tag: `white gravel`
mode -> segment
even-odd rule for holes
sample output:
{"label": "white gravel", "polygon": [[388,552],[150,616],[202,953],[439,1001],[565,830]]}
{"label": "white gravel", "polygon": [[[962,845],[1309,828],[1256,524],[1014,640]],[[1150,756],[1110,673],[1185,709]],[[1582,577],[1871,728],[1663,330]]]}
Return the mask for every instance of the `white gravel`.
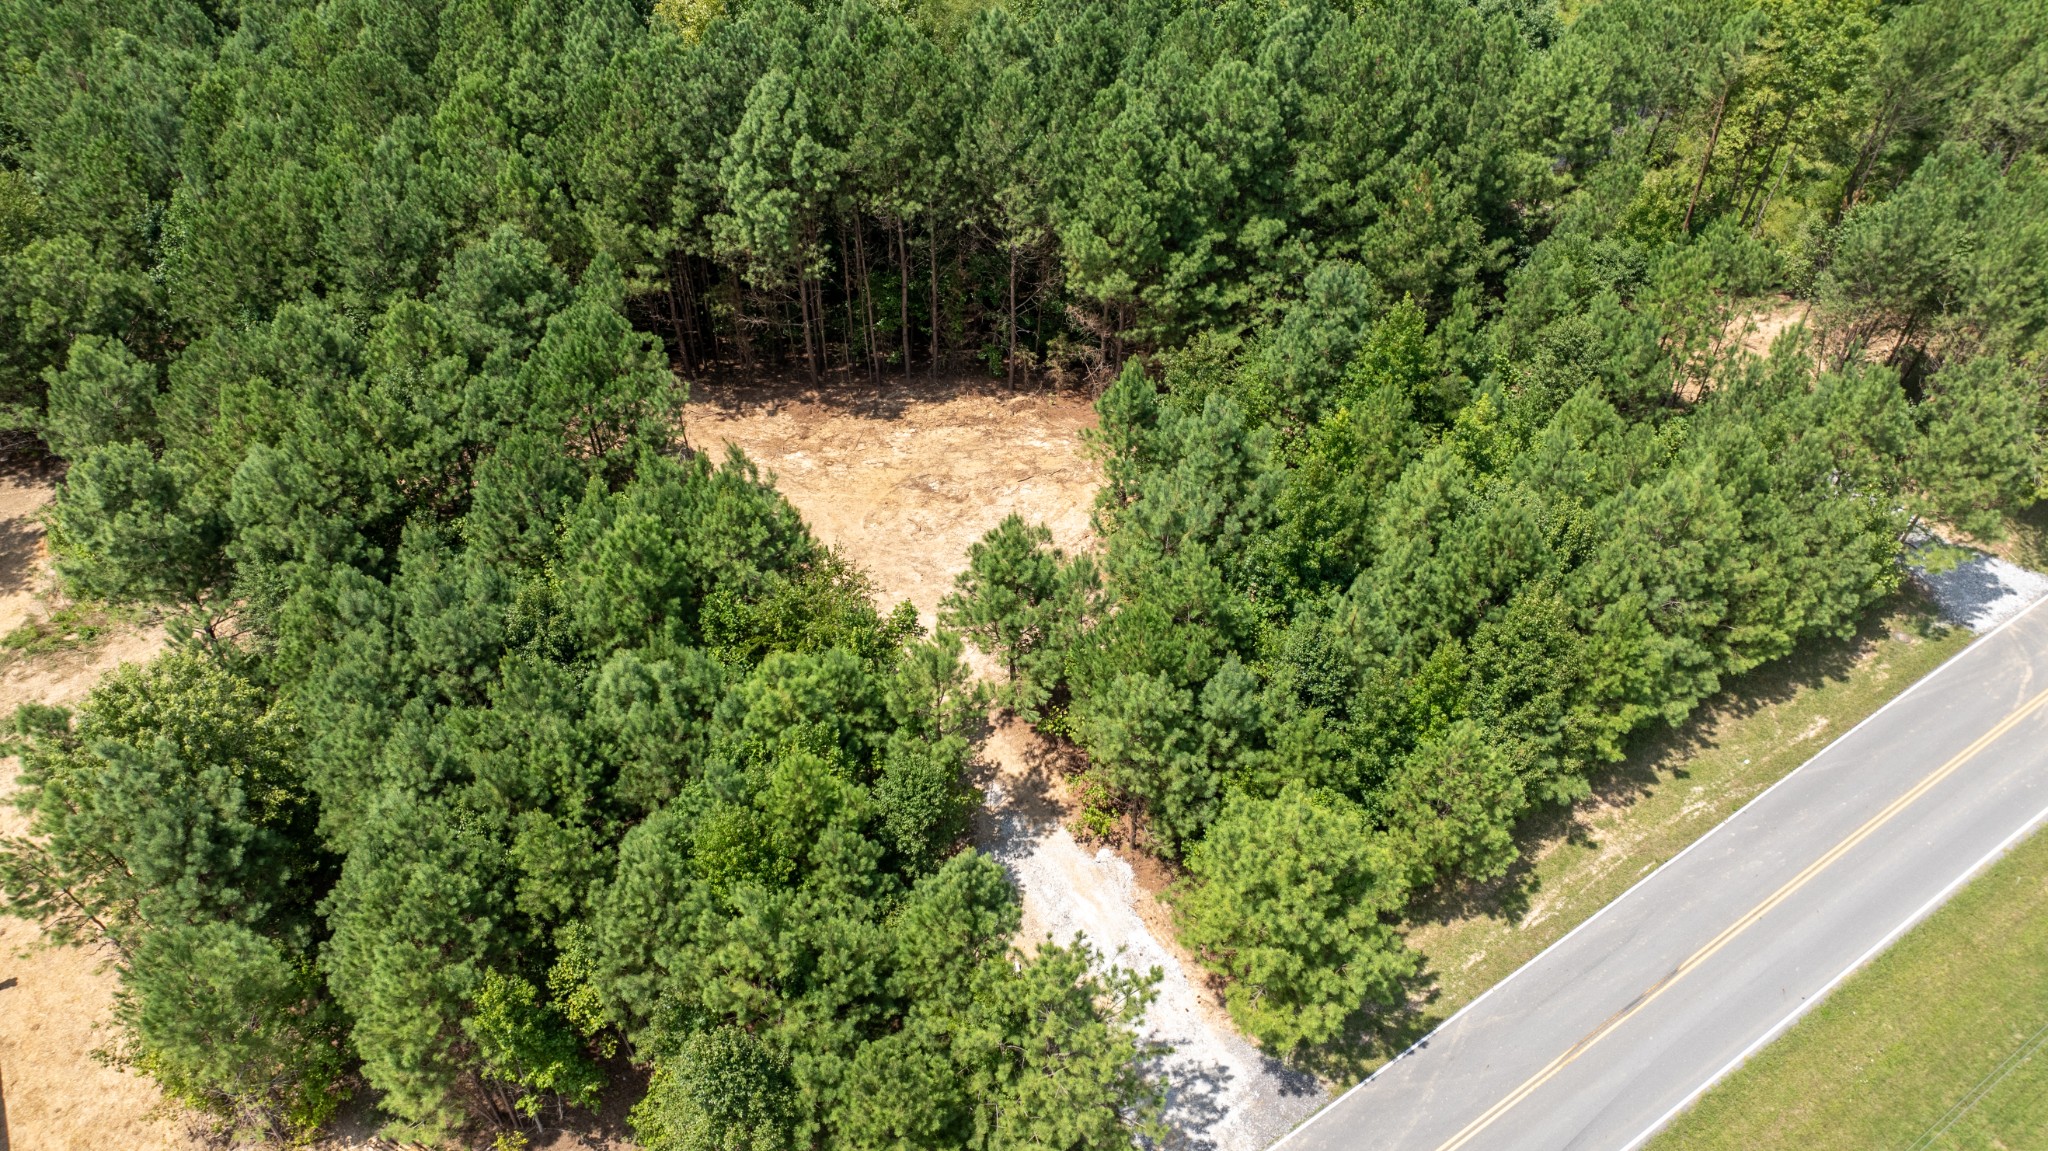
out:
{"label": "white gravel", "polygon": [[1952,623],[1982,633],[2000,624],[2048,594],[2048,575],[2020,567],[2002,559],[1982,552],[1973,552],[1968,559],[1945,571],[1933,572],[1919,565],[1909,565],[1915,579],[1929,592],[1944,617]]}
{"label": "white gravel", "polygon": [[1148,1037],[1172,1047],[1160,1066],[1170,1084],[1169,1121],[1175,1129],[1174,1145],[1196,1151],[1262,1151],[1321,1106],[1327,1095],[1312,1077],[1294,1073],[1258,1052],[1205,1002],[1172,952],[1152,935],[1136,910],[1136,900],[1152,898],[1136,886],[1130,865],[1106,848],[1090,851],[1082,847],[1052,813],[1005,791],[1002,777],[988,785],[983,846],[1010,871],[1023,893],[1024,921],[1019,940],[1032,946],[1049,938],[1065,945],[1081,935],[1111,963],[1139,973],[1157,967],[1163,975],[1143,1026]]}

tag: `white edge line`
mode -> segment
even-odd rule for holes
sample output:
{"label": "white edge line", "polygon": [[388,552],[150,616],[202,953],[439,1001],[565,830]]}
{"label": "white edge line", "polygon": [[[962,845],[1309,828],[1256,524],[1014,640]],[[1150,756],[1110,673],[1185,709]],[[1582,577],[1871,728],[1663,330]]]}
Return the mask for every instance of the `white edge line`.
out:
{"label": "white edge line", "polygon": [[1893,706],[2002,633],[2048,600],[2048,594],[2039,596],[2004,621],[1910,685],[1721,821],[1559,938],[1366,1077],[1314,1113],[1268,1147],[1268,1151],[1277,1151],[1294,1137],[1331,1112],[1391,1068],[1429,1043],[1435,1036],[1561,946],[1692,851],[1740,818],[1744,813]]}
{"label": "white edge line", "polygon": [[1736,1070],[1763,1047],[1779,1036],[1824,999],[1843,981],[1861,969],[1938,909],[1962,886],[1993,864],[2018,842],[2048,822],[2048,808],[2044,808],[1987,854],[1960,874],[1939,892],[1753,1042],[1733,1059],[1692,1090],[1688,1095],[1617,1151],[1633,1151],[1655,1135],[1718,1082]]}

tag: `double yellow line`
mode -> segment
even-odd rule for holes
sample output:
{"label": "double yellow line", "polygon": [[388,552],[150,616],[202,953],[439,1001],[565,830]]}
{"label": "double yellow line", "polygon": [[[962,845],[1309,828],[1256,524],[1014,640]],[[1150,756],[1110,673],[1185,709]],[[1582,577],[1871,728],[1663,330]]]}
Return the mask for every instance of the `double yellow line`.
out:
{"label": "double yellow line", "polygon": [[1601,1040],[1608,1036],[1829,867],[2007,732],[2048,703],[2048,690],[2038,693],[1879,812],[1685,960],[1681,964],[1437,1148],[1437,1151],[1458,1151]]}

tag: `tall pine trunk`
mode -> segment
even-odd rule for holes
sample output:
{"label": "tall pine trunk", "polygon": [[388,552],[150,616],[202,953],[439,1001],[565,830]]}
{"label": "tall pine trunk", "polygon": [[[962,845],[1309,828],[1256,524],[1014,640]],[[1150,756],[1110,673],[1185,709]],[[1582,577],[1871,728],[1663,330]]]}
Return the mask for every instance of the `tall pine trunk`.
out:
{"label": "tall pine trunk", "polygon": [[[1746,141],[1729,184],[1731,200],[1741,195],[1749,177],[1749,164],[1758,147],[1758,136],[1768,113],[1760,107],[1750,122],[1746,137]],[[1766,171],[1769,164],[1766,159]],[[1746,218],[1746,208],[1743,216]]]}
{"label": "tall pine trunk", "polygon": [[1889,128],[1898,103],[1896,99],[1886,100],[1883,112],[1873,124],[1859,152],[1842,200],[1833,213],[1829,224],[1835,223],[1856,201],[1878,154],[1889,141]]}
{"label": "tall pine trunk", "polygon": [[1724,89],[1717,102],[1716,112],[1709,139],[1682,224],[1682,231],[1689,233],[1695,209],[1712,162],[1732,85]]}
{"label": "tall pine trunk", "polygon": [[747,328],[747,318],[745,308],[745,291],[737,277],[728,281],[732,298],[734,322],[734,340],[742,371],[751,376],[758,375],[758,364]]}
{"label": "tall pine trunk", "polygon": [[803,331],[806,362],[808,375],[814,383],[818,378],[819,372],[813,341],[813,335],[811,319],[811,297],[808,277],[799,272],[798,285],[800,312],[800,320]]}
{"label": "tall pine trunk", "polygon": [[1007,317],[1008,326],[1006,362],[1008,385],[1013,391],[1016,387],[1016,339],[1017,317],[1016,294],[1017,249],[1013,240],[1009,246]]}
{"label": "tall pine trunk", "polygon": [[678,254],[670,257],[670,282],[672,286],[680,279],[683,322],[683,340],[693,354],[694,361],[708,372],[717,354],[715,334],[708,349],[698,323],[701,308],[690,256]]}
{"label": "tall pine trunk", "polygon": [[861,302],[864,324],[863,346],[867,362],[868,374],[871,381],[878,376],[878,350],[875,345],[876,324],[871,289],[871,273],[865,254],[863,221],[856,214],[854,232],[855,254],[859,272]]}
{"label": "tall pine trunk", "polygon": [[848,258],[845,221],[841,216],[838,227],[839,249],[839,262],[842,273],[842,297],[845,314],[843,349],[844,364],[850,376],[854,365],[854,337],[857,330],[854,315],[854,294],[852,288],[852,264]]}
{"label": "tall pine trunk", "polygon": [[[1761,169],[1758,174],[1756,186],[1745,204],[1742,218],[1746,218],[1758,199],[1769,194],[1773,162],[1777,160],[1781,150],[1786,148],[1790,128],[1797,118],[1798,110],[1789,110],[1785,115],[1773,139]],[[1796,151],[1795,143],[1787,153],[1788,166],[1791,152]]]}
{"label": "tall pine trunk", "polygon": [[900,307],[900,332],[903,356],[903,372],[906,378],[911,372],[910,331],[908,305],[908,267],[907,244],[903,221],[899,218],[896,222],[895,234],[899,267]]}
{"label": "tall pine trunk", "polygon": [[686,377],[694,376],[689,344],[685,334],[683,319],[683,306],[676,289],[673,264],[671,264],[670,273],[667,278],[665,295],[668,309],[668,321],[672,337]]}

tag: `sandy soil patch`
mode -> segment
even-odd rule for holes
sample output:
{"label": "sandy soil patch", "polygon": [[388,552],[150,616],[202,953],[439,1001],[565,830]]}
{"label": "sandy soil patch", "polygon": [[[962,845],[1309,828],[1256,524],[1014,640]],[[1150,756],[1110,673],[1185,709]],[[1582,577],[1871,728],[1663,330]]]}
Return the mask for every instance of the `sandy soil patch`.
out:
{"label": "sandy soil patch", "polygon": [[1777,339],[1795,327],[1809,325],[1812,307],[1811,303],[1786,296],[1771,299],[1735,322],[1740,347],[1752,355],[1767,356]]}
{"label": "sandy soil patch", "polygon": [[1011,513],[1048,525],[1057,545],[1071,552],[1086,546],[1098,470],[1081,449],[1080,432],[1095,421],[1089,400],[1070,394],[1010,391],[978,385],[893,385],[836,385],[828,390],[787,385],[722,388],[701,385],[686,414],[686,435],[694,448],[716,452],[733,443],[765,470],[818,535],[868,572],[883,603],[912,602],[928,627],[966,559],[969,546]]}

